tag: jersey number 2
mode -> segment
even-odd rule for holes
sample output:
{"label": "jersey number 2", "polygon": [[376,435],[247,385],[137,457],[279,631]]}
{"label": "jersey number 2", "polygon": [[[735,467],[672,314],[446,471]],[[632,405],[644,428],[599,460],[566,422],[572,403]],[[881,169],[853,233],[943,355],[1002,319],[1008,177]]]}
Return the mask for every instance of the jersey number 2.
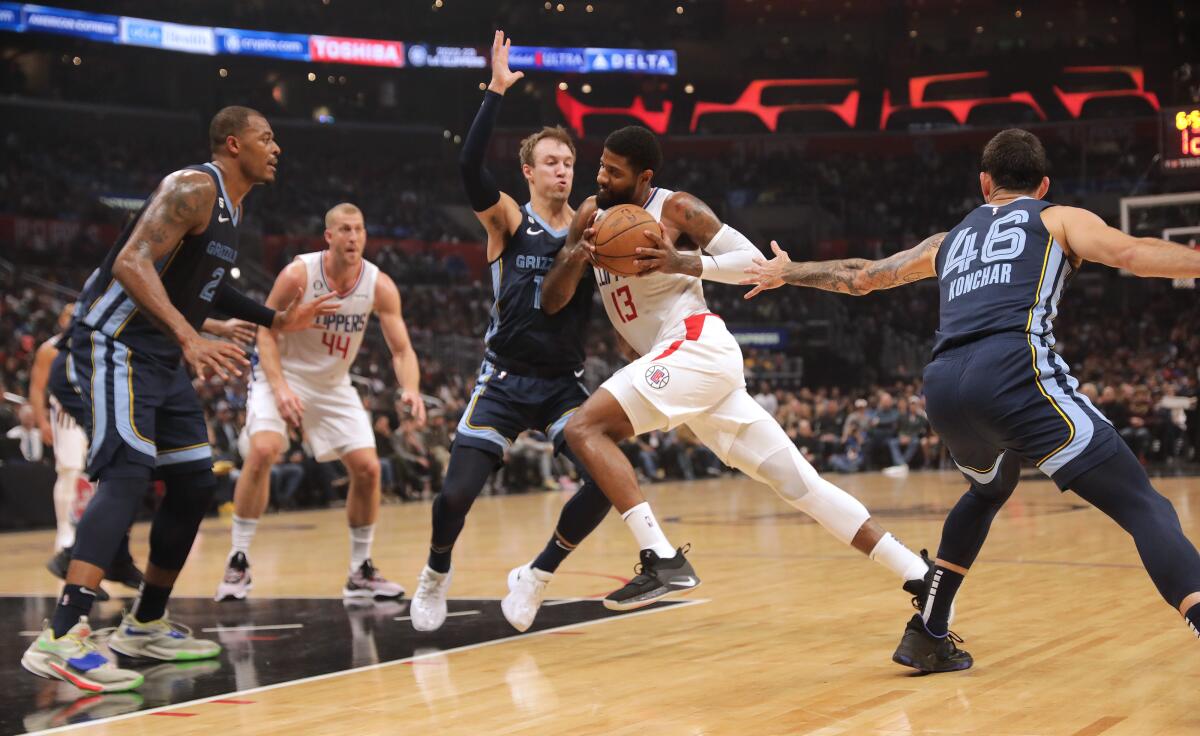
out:
{"label": "jersey number 2", "polygon": [[[633,302],[631,292],[629,286],[623,286],[611,292],[611,297],[614,304],[615,311],[623,323],[629,322],[637,318],[637,313],[636,308]],[[618,295],[621,295],[621,301],[618,301]],[[627,306],[627,312],[622,308]]]}
{"label": "jersey number 2", "polygon": [[326,331],[322,336],[322,344],[327,346],[330,356],[339,351],[344,359],[348,359],[348,351],[351,344],[351,338],[347,335],[337,335]]}
{"label": "jersey number 2", "polygon": [[225,271],[224,267],[219,267],[213,270],[211,280],[207,282],[201,291],[200,298],[205,301],[212,302],[217,288],[220,284]]}

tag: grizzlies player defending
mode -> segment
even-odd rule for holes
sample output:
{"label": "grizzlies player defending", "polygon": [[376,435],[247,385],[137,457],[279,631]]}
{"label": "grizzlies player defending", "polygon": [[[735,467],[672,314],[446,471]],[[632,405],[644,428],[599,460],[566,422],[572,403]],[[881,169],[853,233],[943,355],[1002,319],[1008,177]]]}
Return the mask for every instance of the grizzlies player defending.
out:
{"label": "grizzlies player defending", "polygon": [[638,248],[639,276],[621,277],[595,267],[595,278],[609,319],[630,352],[640,356],[609,378],[570,420],[565,430],[570,446],[621,514],[640,548],[640,567],[631,582],[606,596],[603,605],[614,610],[629,610],[693,590],[700,582],[683,552],[670,544],[638,486],[634,470],[617,443],[633,436],[685,425],[727,464],[770,486],[789,504],[807,514],[843,543],[858,549],[900,577],[906,590],[919,589],[929,565],[879,526],[856,498],[818,476],[771,414],[747,393],[740,348],[720,317],[709,312],[701,279],[735,284],[760,253],[741,233],[725,224],[698,198],[652,185],[663,159],[656,136],[645,127],[631,126],[613,132],[605,141],[597,176],[598,194],[583,203],[571,226],[571,234],[542,290],[546,310],[554,311],[579,295],[575,287],[594,270],[588,267],[594,229],[586,226],[604,209],[620,204],[639,204],[661,224],[666,238],[654,237],[656,247]]}
{"label": "grizzlies player defending", "polygon": [[1132,535],[1144,565],[1163,598],[1183,615],[1193,632],[1200,633],[1200,556],[1184,534],[1172,505],[1152,487],[1144,469],[1107,420],[1077,388],[1067,365],[1054,351],[1052,324],[1065,283],[1086,260],[1128,270],[1139,277],[1200,277],[1200,252],[1153,238],[1136,238],[1110,227],[1090,211],[1044,201],[1049,185],[1044,148],[1032,133],[1011,128],[996,135],[984,148],[980,182],[985,203],[968,214],[956,227],[886,259],[794,263],[773,243],[776,258],[749,268],[750,296],[787,283],[858,295],[927,278],[939,278],[940,320],[931,362],[923,375],[929,420],[971,486],[946,518],[935,567],[929,576],[924,608],[910,620],[893,660],[925,672],[968,669],[973,663],[969,654],[956,647],[946,619],[954,596],[981,548],[993,518],[1016,487],[1021,459],[1034,463],[1063,490],[1071,490],[1101,510]]}
{"label": "grizzlies player defending", "polygon": [[[470,203],[488,233],[487,256],[491,266],[495,300],[485,341],[485,357],[475,391],[458,427],[443,487],[434,503],[431,550],[409,610],[414,628],[425,632],[441,627],[447,615],[446,595],[451,575],[451,551],[474,499],[516,436],[529,428],[545,432],[560,451],[563,447],[563,425],[588,396],[580,382],[584,358],[583,339],[592,301],[591,281],[554,315],[542,311],[540,285],[564,241],[573,213],[568,203],[573,177],[574,145],[562,128],[545,128],[523,140],[520,152],[522,170],[530,189],[530,201],[522,207],[498,188],[482,164],[504,92],[524,75],[508,70],[508,43],[498,30],[493,43],[492,81],[464,143],[459,164]],[[514,627],[523,632],[533,623],[548,582],[564,558],[602,521],[610,505],[596,485],[585,477],[580,489],[565,504],[553,536],[536,559],[511,571],[501,611]]]}
{"label": "grizzlies player defending", "polygon": [[105,570],[130,526],[153,475],[161,474],[167,489],[151,526],[149,559],[139,597],[108,640],[110,648],[127,656],[167,661],[184,661],[217,656],[219,645],[192,637],[189,631],[166,618],[166,603],[210,503],[216,484],[202,407],[181,358],[202,378],[209,371],[227,379],[248,363],[238,345],[202,338],[197,331],[214,309],[279,331],[306,329],[316,317],[337,307],[320,300],[300,305],[298,294],[284,311],[275,311],[250,300],[225,282],[237,256],[241,201],[254,184],[273,181],[279,149],[266,118],[247,107],[227,107],[218,112],[208,128],[213,161],[176,171],[162,180],[131,225],[120,236],[83,293],[69,339],[69,355],[59,376],[50,377],[56,397],[91,434],[87,470],[99,486],[77,527],[73,556],[52,620],[24,654],[21,665],[38,676],[63,680],[92,693],[135,689],[144,679],[137,671],[116,668],[94,645],[87,619]]}
{"label": "grizzlies player defending", "polygon": [[370,558],[375,524],[380,504],[380,466],[370,419],[349,377],[372,311],[379,317],[382,334],[393,356],[393,368],[401,386],[401,400],[412,408],[413,415],[422,425],[426,416],[419,390],[420,370],[402,314],[400,294],[392,279],[363,257],[367,237],[362,211],[354,204],[340,203],[325,214],[327,250],[300,255],[280,273],[267,299],[267,306],[280,306],[300,289],[309,298],[336,292],[340,305],[336,313],[322,317],[314,328],[275,338],[270,330],[260,329],[257,365],[252,369],[245,434],[250,444],[235,490],[231,548],[225,572],[215,600],[243,600],[252,586],[247,554],[260,517],[265,510],[269,496],[270,470],[287,444],[287,424],[301,428],[318,461],[341,459],[349,475],[346,510],[350,536],[350,571],[342,595],[349,598],[395,598],[404,595],[403,587],[381,577]]}

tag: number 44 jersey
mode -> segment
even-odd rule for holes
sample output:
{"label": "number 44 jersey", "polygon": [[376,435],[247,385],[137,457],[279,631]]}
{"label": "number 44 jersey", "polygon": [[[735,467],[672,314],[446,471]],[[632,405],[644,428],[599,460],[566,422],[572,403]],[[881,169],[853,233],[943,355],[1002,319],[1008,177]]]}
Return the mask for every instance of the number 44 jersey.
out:
{"label": "number 44 jersey", "polygon": [[[379,271],[377,266],[363,259],[357,280],[349,291],[337,294],[335,298],[341,305],[335,313],[318,318],[318,327],[281,335],[278,339],[281,362],[285,377],[290,381],[297,378],[310,385],[331,386],[346,383],[349,370],[355,359],[360,346],[374,306],[375,285]],[[308,302],[332,291],[325,277],[324,262],[325,251],[297,255],[306,268],[305,291],[301,301]]]}
{"label": "number 44 jersey", "polygon": [[947,234],[936,257],[936,267],[940,290],[940,321],[933,354],[998,333],[1008,332],[1041,337],[1050,348],[1054,345],[1053,322],[1065,285],[1074,272],[1073,265],[1042,222],[1041,213],[1052,203],[1028,197],[1022,197],[1003,205],[985,204],[975,209]]}

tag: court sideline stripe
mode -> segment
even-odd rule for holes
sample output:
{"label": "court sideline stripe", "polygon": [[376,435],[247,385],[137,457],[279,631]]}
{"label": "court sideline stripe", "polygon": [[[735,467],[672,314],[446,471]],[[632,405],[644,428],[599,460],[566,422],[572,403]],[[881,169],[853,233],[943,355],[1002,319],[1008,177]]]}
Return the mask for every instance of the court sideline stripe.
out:
{"label": "court sideline stripe", "polygon": [[652,607],[616,616],[605,617],[524,634],[515,632],[512,636],[385,662],[243,690],[231,692],[111,717],[85,723],[32,732],[28,736],[61,733],[143,716],[158,714],[170,710],[210,703],[216,700],[235,698],[290,686],[320,681],[362,672],[372,671],[458,652],[462,652],[502,643],[535,637],[553,632],[574,629],[605,622],[609,622],[685,608],[706,603],[711,599],[686,599],[669,606]]}

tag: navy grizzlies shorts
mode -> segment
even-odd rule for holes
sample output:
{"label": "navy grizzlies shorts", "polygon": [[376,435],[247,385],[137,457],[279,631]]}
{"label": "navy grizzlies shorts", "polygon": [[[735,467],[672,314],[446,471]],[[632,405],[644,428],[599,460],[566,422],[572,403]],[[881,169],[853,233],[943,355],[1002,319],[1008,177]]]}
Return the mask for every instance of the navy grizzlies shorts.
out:
{"label": "navy grizzlies shorts", "polygon": [[186,370],[182,364],[172,366],[141,356],[122,343],[98,332],[75,330],[72,334],[69,349],[61,352],[51,368],[50,390],[89,435],[88,473],[94,480],[106,472],[114,473],[128,464],[147,466],[161,474],[193,472],[212,467],[212,454],[202,407]]}
{"label": "navy grizzlies shorts", "polygon": [[943,351],[924,370],[924,386],[927,416],[934,431],[940,436],[962,473],[985,485],[994,478],[1000,454],[1012,450],[1050,476],[1063,491],[1079,476],[1125,447],[1122,440],[1105,416],[1077,390],[1078,384],[1065,362],[1040,336],[1006,332]]}
{"label": "navy grizzlies shorts", "polygon": [[563,429],[570,416],[590,395],[580,381],[581,377],[570,374],[547,378],[515,375],[484,361],[470,401],[457,427],[455,443],[502,455],[521,432],[531,429],[544,432],[553,444],[557,453],[564,447]]}

